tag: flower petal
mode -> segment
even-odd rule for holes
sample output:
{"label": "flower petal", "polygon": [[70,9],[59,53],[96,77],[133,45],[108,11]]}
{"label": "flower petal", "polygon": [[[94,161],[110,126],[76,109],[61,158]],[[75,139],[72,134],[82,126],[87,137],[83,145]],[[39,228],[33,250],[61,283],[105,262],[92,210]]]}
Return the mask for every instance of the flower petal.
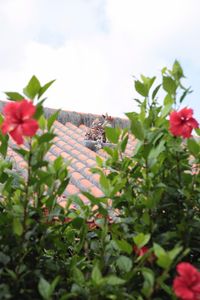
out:
{"label": "flower petal", "polygon": [[171,133],[175,136],[181,136],[182,134],[182,125],[175,126],[171,125],[171,127],[169,129]]}
{"label": "flower petal", "polygon": [[182,132],[181,136],[184,138],[190,138],[192,136],[191,133],[193,128],[187,125],[189,124],[185,123],[182,127]]}
{"label": "flower petal", "polygon": [[178,113],[181,118],[185,118],[186,119],[191,118],[193,114],[193,110],[190,108],[184,107],[186,108],[181,109]]}
{"label": "flower petal", "polygon": [[3,110],[3,114],[7,117],[7,116],[15,119],[17,118],[16,112],[18,111],[20,104],[20,102],[10,102],[4,106]]}
{"label": "flower petal", "polygon": [[175,126],[181,124],[181,119],[179,115],[176,111],[172,111],[174,112],[171,112],[170,117],[170,124],[173,124]]}
{"label": "flower petal", "polygon": [[186,262],[183,262],[179,263],[177,267],[177,272],[182,276],[186,276],[184,275],[189,274],[189,278],[190,276],[195,274],[195,275],[199,274],[198,270],[192,265],[190,263]]}
{"label": "flower petal", "polygon": [[22,136],[22,129],[21,125],[18,125],[14,130],[10,132],[11,137],[14,139],[17,144],[23,144],[24,140]]}
{"label": "flower petal", "polygon": [[35,107],[32,102],[25,99],[19,102],[20,104],[19,108],[18,115],[20,119],[25,120],[31,118],[34,114],[36,109],[35,108]]}
{"label": "flower petal", "polygon": [[189,124],[187,125],[189,125],[193,128],[199,128],[199,124],[198,123],[194,118],[190,118],[187,123]]}
{"label": "flower petal", "polygon": [[1,126],[2,133],[5,135],[6,134],[15,129],[16,125],[16,124],[13,123],[12,119],[11,119],[7,117],[3,122]]}
{"label": "flower petal", "polygon": [[176,295],[177,296],[184,300],[194,300],[194,295],[193,291],[188,288],[187,286],[187,282],[186,282],[180,277],[176,277],[174,280],[173,285],[173,289]]}
{"label": "flower petal", "polygon": [[175,136],[182,136],[183,138],[187,138],[191,137],[191,135],[193,128],[198,128],[199,126],[198,122],[192,117],[193,113],[193,110],[189,108],[184,108],[178,112],[175,111],[171,112],[169,122],[170,122],[170,126],[169,131]]}
{"label": "flower petal", "polygon": [[32,119],[27,119],[29,120],[25,120],[21,126],[22,126],[22,129],[23,135],[32,137],[33,136],[34,136],[39,127],[38,124],[38,122],[36,120]]}

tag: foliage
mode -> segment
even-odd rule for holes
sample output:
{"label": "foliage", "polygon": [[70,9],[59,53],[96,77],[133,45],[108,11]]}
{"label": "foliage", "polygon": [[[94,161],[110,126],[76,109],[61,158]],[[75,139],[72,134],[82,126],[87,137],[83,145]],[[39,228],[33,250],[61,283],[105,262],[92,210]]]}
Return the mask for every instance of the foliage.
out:
{"label": "foliage", "polygon": [[[135,80],[135,88],[142,98],[136,100],[139,106],[139,112],[126,113],[131,123],[130,133],[127,129],[107,129],[107,138],[116,145],[112,148],[104,148],[109,157],[104,161],[97,156],[97,167],[91,170],[100,175],[100,184],[105,196],[98,198],[88,192],[83,193],[90,200],[91,206],[86,205],[75,195],[67,198],[65,210],[58,203],[58,199],[63,193],[69,181],[67,163],[60,157],[51,163],[46,159],[54,138],[53,123],[57,117],[57,113],[46,120],[43,114],[43,101],[42,96],[52,82],[46,84],[42,87],[38,79],[34,75],[23,91],[26,97],[31,98],[36,108],[35,118],[39,125],[40,129],[35,136],[26,138],[26,144],[15,149],[27,162],[27,171],[21,176],[7,158],[8,136],[0,134],[1,141],[0,180],[1,197],[0,208],[0,299],[82,299],[96,300],[105,299],[159,300],[177,299],[172,288],[177,264],[182,261],[186,261],[200,269],[200,177],[198,168],[200,161],[200,147],[199,138],[192,137],[186,140],[181,137],[175,137],[169,131],[169,115],[172,110],[177,110],[191,90],[182,86],[183,70],[176,60],[171,71],[166,68],[162,69],[162,82],[155,86],[156,77],[150,78],[142,75],[140,80]],[[138,139],[131,157],[125,154],[128,138],[132,134]],[[25,96],[10,91],[7,95],[11,101],[21,100]],[[165,93],[163,104],[158,99],[158,93],[163,89]],[[70,204],[76,204],[76,211]],[[200,130],[196,129],[197,136]]]}

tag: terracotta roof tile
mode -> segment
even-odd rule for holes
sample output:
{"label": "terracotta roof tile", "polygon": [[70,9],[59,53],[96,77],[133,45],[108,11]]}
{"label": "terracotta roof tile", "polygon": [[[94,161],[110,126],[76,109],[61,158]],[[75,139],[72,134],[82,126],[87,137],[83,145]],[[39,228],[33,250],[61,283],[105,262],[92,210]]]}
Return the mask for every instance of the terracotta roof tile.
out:
{"label": "terracotta roof tile", "polygon": [[90,168],[87,167],[83,169],[82,173],[88,178],[91,178],[89,177],[93,176],[92,171],[91,173]]}
{"label": "terracotta roof tile", "polygon": [[84,190],[88,190],[93,187],[92,183],[88,180],[84,178],[85,179],[81,179],[79,183],[79,186]]}
{"label": "terracotta roof tile", "polygon": [[97,187],[93,187],[91,188],[90,189],[91,193],[96,197],[102,197],[103,196],[103,192],[98,188]]}
{"label": "terracotta roof tile", "polygon": [[79,184],[79,181],[84,178],[82,175],[83,174],[79,174],[81,173],[74,171],[76,172],[71,173],[71,179],[74,183],[75,181],[75,184]]}
{"label": "terracotta roof tile", "polygon": [[64,159],[69,160],[71,159],[71,157],[68,153],[64,152],[61,152],[61,155]]}
{"label": "terracotta roof tile", "polygon": [[92,180],[96,182],[98,184],[99,183],[100,175],[98,174],[92,174]]}
{"label": "terracotta roof tile", "polygon": [[75,170],[70,164],[67,169],[68,169],[69,173],[72,174],[72,173],[76,171]]}
{"label": "terracotta roof tile", "polygon": [[64,132],[63,132],[57,128],[55,128],[54,131],[54,133],[59,135],[60,136],[64,135]]}
{"label": "terracotta roof tile", "polygon": [[80,125],[79,128],[81,131],[82,132],[86,132],[88,128],[88,127],[84,125]]}
{"label": "terracotta roof tile", "polygon": [[60,206],[61,205],[64,209],[66,206],[66,199],[64,199],[58,202]]}
{"label": "terracotta roof tile", "polygon": [[86,155],[82,154],[80,154],[78,158],[79,158],[80,161],[84,162],[88,159],[87,154],[86,152]]}
{"label": "terracotta roof tile", "polygon": [[81,198],[80,199],[86,204],[89,204],[90,202],[87,197],[86,197],[82,194],[81,193],[77,195]]}
{"label": "terracotta roof tile", "polygon": [[78,188],[74,185],[70,183],[69,183],[66,189],[66,193],[70,195],[77,194],[80,192]]}
{"label": "terracotta roof tile", "polygon": [[48,154],[46,156],[49,161],[53,162],[56,158],[56,156],[50,153],[46,153]]}
{"label": "terracotta roof tile", "polygon": [[66,143],[58,138],[59,137],[55,137],[57,138],[56,145],[62,148],[62,147],[66,145]]}
{"label": "terracotta roof tile", "polygon": [[84,167],[85,169],[85,165],[81,162],[77,160],[74,160],[73,165],[76,170],[81,171]]}
{"label": "terracotta roof tile", "polygon": [[[99,181],[99,174],[93,174],[89,169],[96,166],[96,157],[97,155],[104,159],[107,155],[103,149],[102,149],[97,152],[95,152],[88,148],[84,145],[84,141],[85,133],[89,128],[83,124],[78,127],[74,125],[70,122],[66,122],[64,125],[57,121],[55,121],[54,126],[54,131],[57,136],[53,140],[54,144],[46,155],[46,159],[52,162],[60,155],[67,161],[72,161],[68,167],[70,178],[70,182],[67,187],[64,193],[67,197],[59,197],[58,202],[64,207],[66,203],[68,195],[77,194],[81,198],[83,202],[88,203],[90,202],[85,196],[81,194],[81,191],[87,191],[92,192],[94,196],[99,197],[103,196],[103,193],[100,188]],[[9,158],[15,162],[16,168],[22,172],[26,172],[26,163],[21,156],[11,149],[12,148],[17,146],[11,142],[11,148],[8,148]],[[126,154],[131,155],[133,151],[135,144],[135,140],[130,134],[129,140],[127,146]]]}
{"label": "terracotta roof tile", "polygon": [[72,149],[71,151],[71,155],[75,157],[78,157],[80,153],[81,152],[75,149]]}
{"label": "terracotta roof tile", "polygon": [[86,164],[90,167],[94,167],[96,165],[96,161],[91,159],[87,159]]}
{"label": "terracotta roof tile", "polygon": [[50,150],[50,152],[54,154],[55,156],[59,156],[63,150],[55,145],[53,145]]}

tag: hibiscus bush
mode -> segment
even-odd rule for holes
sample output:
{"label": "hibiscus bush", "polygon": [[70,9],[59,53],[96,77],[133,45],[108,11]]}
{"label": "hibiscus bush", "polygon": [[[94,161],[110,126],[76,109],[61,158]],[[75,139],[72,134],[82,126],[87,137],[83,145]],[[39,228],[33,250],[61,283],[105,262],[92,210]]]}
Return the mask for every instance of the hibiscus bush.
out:
{"label": "hibiscus bush", "polygon": [[[1,118],[0,147],[1,158],[0,163],[0,212],[0,299],[83,299],[98,300],[105,299],[166,300],[171,299],[200,300],[200,176],[199,172],[200,156],[199,124],[194,115],[192,108],[183,106],[184,100],[192,92],[183,86],[184,73],[180,65],[176,60],[171,69],[163,68],[161,74],[161,82],[157,79],[144,76],[134,82],[139,99],[135,99],[139,107],[139,111],[126,114],[130,121],[130,129],[106,128],[106,134],[109,141],[114,144],[112,148],[106,146],[107,160],[97,156],[97,167],[91,170],[99,175],[99,183],[105,196],[97,198],[89,192],[82,192],[90,200],[90,205],[85,205],[77,195],[67,197],[65,209],[58,204],[58,200],[62,195],[70,179],[67,169],[69,163],[59,156],[54,162],[49,162],[47,155],[55,136],[53,125],[58,116],[58,112],[45,119],[43,108],[43,95],[53,81],[42,86],[37,78],[33,76],[21,94],[14,92],[5,93],[10,101],[5,104]],[[20,173],[8,155],[8,144],[24,159],[25,163]],[[131,156],[126,155],[127,141],[134,136],[137,140]]]}

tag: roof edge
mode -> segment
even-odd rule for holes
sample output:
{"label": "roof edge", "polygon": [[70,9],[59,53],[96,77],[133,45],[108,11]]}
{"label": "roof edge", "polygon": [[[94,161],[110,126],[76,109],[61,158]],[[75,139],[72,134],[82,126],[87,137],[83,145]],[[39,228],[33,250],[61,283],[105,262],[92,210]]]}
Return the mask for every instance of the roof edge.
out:
{"label": "roof edge", "polygon": [[[59,114],[57,119],[60,123],[65,124],[66,122],[70,122],[74,125],[78,127],[81,125],[85,125],[85,126],[89,127],[96,118],[101,117],[101,115],[89,113],[85,113],[77,112],[73,111],[61,110]],[[124,118],[116,117],[111,116],[113,117],[113,126],[123,128],[130,127],[130,123],[128,119]],[[46,117],[48,117],[57,111],[58,109],[51,108],[47,107],[44,107],[44,112]],[[0,100],[0,111],[2,111],[3,107],[7,101],[5,100]]]}

